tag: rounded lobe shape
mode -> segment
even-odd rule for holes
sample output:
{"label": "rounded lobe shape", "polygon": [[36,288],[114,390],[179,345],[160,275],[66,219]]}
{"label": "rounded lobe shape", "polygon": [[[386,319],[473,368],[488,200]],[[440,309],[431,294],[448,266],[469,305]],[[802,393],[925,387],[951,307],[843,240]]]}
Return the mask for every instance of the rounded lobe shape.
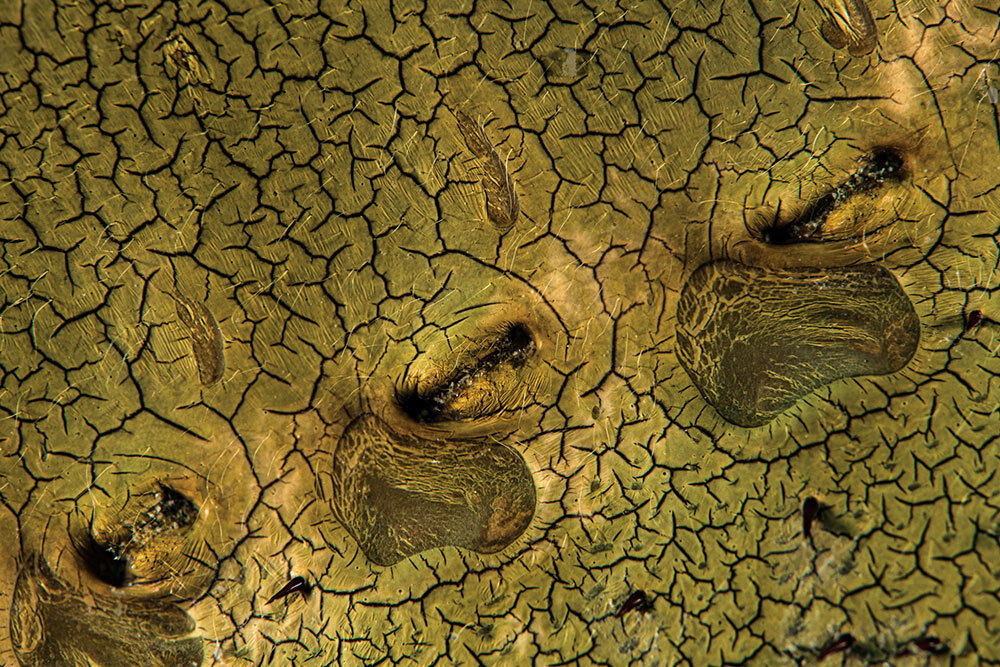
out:
{"label": "rounded lobe shape", "polygon": [[901,369],[911,360],[919,341],[919,321],[913,307],[892,273],[875,263],[844,268],[768,270],[725,260],[705,264],[694,272],[682,289],[677,312],[677,356],[703,397],[728,421],[740,426],[754,427],[766,424],[809,393],[836,380],[854,376],[890,374]]}
{"label": "rounded lobe shape", "polygon": [[496,552],[511,544],[527,527],[535,511],[535,486],[529,470],[520,454],[506,446],[489,440],[433,440],[396,432],[376,416],[367,415],[355,420],[340,439],[333,457],[333,510],[371,562],[385,566],[426,550],[448,546],[464,547],[482,553]]}

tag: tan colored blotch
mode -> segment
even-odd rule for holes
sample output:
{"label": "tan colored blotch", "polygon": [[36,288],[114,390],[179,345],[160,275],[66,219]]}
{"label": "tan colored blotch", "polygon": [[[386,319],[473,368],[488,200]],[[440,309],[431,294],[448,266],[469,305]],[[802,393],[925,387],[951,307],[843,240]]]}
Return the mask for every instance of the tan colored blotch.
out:
{"label": "tan colored blotch", "polygon": [[506,230],[513,226],[519,216],[519,201],[511,178],[504,162],[486,135],[482,126],[461,111],[455,111],[456,118],[467,147],[479,160],[482,165],[484,174],[481,181],[484,193],[487,218],[500,230]]}
{"label": "tan colored blotch", "polygon": [[877,44],[877,27],[865,0],[834,0],[831,7],[823,7],[827,17],[821,25],[821,34],[826,42],[836,49],[846,48],[852,56],[862,56],[871,53]]}
{"label": "tan colored blotch", "polygon": [[180,295],[170,294],[176,304],[176,310],[182,324],[189,329],[193,353],[199,369],[200,380],[203,386],[212,386],[220,380],[225,369],[225,361],[222,334],[217,322],[204,304],[194,302]]}

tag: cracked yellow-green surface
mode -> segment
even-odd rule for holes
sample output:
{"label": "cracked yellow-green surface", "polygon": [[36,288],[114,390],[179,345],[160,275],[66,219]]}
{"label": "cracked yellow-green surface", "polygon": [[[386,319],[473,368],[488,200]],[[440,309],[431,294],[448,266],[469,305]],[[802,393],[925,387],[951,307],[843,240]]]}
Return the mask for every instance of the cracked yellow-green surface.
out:
{"label": "cracked yellow-green surface", "polygon": [[1000,664],[1000,316],[998,244],[1000,237],[1000,16],[996,2],[667,3],[593,7],[561,3],[109,2],[24,0],[0,4],[0,587],[0,662],[13,665],[474,664]]}

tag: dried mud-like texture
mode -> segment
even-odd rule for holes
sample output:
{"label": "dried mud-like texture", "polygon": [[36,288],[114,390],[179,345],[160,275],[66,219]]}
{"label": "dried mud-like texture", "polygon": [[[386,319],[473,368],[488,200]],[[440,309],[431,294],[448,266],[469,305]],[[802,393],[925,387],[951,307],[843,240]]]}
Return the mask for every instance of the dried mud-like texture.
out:
{"label": "dried mud-like texture", "polygon": [[481,440],[433,440],[397,433],[376,417],[367,415],[348,427],[333,453],[332,494],[333,510],[369,559],[379,565],[391,565],[407,557],[437,547],[458,546],[485,553],[500,551],[520,536],[527,527],[535,511],[535,486],[523,457],[502,444]]}
{"label": "dried mud-like texture", "polygon": [[[1000,300],[1000,131],[996,3],[915,1],[542,3],[207,0],[121,2],[33,0],[0,5],[0,554],[0,665],[26,662],[20,589],[41,578],[32,558],[44,558],[66,602],[33,605],[45,613],[47,654],[80,656],[87,646],[177,650],[208,665],[803,665],[829,663],[1000,665]],[[701,320],[735,329],[753,315],[752,339],[776,342],[762,377],[740,377],[743,360],[688,374],[682,358],[700,348],[724,360],[734,331],[693,334],[678,301],[705,272],[742,265],[701,302],[720,306]],[[891,368],[908,354],[878,352],[895,306],[858,305],[842,287],[844,311],[829,311],[811,283],[819,274],[832,284],[865,272],[920,320],[917,350],[896,373],[853,375],[864,358]],[[735,427],[698,388],[714,371],[718,388],[754,386],[801,397],[758,427]],[[501,230],[484,210],[482,144],[491,144],[517,199],[517,223]],[[153,605],[170,603],[195,624],[143,622]],[[822,27],[828,19],[858,44],[832,48]],[[479,144],[457,128],[455,109],[483,126]],[[299,577],[308,590],[267,601]],[[155,500],[162,484],[192,504]],[[774,413],[744,400],[736,415]],[[387,521],[369,534],[363,511]],[[811,363],[790,363],[804,340]],[[502,335],[515,322],[532,337]],[[775,385],[774,367],[798,384]],[[351,443],[357,462],[337,453]]]}
{"label": "dried mud-like texture", "polygon": [[883,267],[871,264],[848,268],[769,271],[729,261],[717,261],[700,267],[684,285],[677,308],[677,356],[704,398],[727,420],[744,428],[764,425],[815,389],[846,377],[894,373],[907,365],[917,350],[919,339],[919,318],[895,277]]}

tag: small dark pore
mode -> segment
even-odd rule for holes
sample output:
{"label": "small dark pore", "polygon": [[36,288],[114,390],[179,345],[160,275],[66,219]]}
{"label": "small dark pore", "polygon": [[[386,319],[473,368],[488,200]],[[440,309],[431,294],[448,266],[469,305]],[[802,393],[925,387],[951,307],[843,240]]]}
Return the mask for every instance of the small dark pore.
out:
{"label": "small dark pore", "polygon": [[822,506],[816,498],[809,496],[803,502],[801,510],[802,514],[802,532],[806,538],[811,538],[811,527],[814,520],[822,509]]}
{"label": "small dark pore", "polygon": [[123,556],[120,550],[111,545],[102,544],[88,531],[80,538],[71,538],[71,542],[78,558],[84,569],[99,580],[111,586],[118,588],[125,586],[130,581],[128,560]]}
{"label": "small dark pore", "polygon": [[760,240],[773,245],[782,245],[810,241],[814,242],[823,241],[823,225],[832,212],[856,195],[869,193],[877,189],[887,182],[900,182],[905,176],[905,165],[902,157],[896,149],[889,147],[878,147],[866,159],[862,168],[852,174],[841,184],[818,199],[800,215],[785,222],[780,222],[780,204],[775,214],[773,222],[759,233]]}
{"label": "small dark pore", "polygon": [[295,576],[284,586],[267,600],[268,604],[272,603],[277,600],[296,592],[301,592],[303,597],[307,597],[312,588],[302,576]]}
{"label": "small dark pore", "polygon": [[971,310],[965,315],[964,331],[968,332],[981,324],[984,316],[980,310]]}
{"label": "small dark pore", "polygon": [[943,654],[947,652],[947,647],[943,646],[938,638],[933,636],[925,636],[914,641],[914,645],[921,650],[925,652],[937,655]]}

